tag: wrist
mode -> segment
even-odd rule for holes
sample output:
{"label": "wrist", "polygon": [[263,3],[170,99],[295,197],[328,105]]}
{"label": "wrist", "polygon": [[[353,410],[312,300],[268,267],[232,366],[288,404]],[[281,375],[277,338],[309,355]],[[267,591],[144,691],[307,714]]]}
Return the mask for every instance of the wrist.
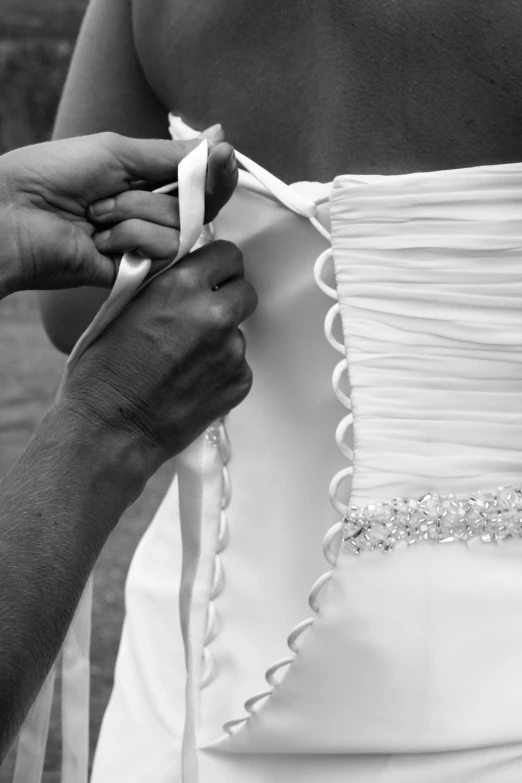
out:
{"label": "wrist", "polygon": [[102,491],[104,485],[110,484],[110,496],[121,513],[133,502],[142,491],[156,467],[142,440],[135,433],[106,426],[79,403],[61,399],[52,407],[43,422],[59,432],[62,443],[67,440],[73,447],[75,458],[84,466],[89,475],[89,480]]}

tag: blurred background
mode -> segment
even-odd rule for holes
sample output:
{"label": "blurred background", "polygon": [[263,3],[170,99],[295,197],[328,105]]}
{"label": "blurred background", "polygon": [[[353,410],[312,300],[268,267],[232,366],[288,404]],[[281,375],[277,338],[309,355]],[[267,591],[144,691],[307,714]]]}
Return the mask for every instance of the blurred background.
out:
{"label": "blurred background", "polygon": [[[14,148],[49,139],[62,87],[86,5],[88,0],[0,0],[0,155]],[[31,292],[21,292],[0,302],[0,475],[4,475],[25,447],[39,421],[53,401],[65,360],[49,343],[40,325],[35,295]],[[142,496],[129,510],[109,540],[96,568],[92,647],[91,696],[91,760],[103,713],[110,694],[115,660],[123,617],[123,594],[124,580],[132,554],[170,480],[172,468],[167,464],[151,481]],[[60,684],[58,679],[43,782],[60,783],[61,750],[59,705]],[[0,769],[0,783],[11,783],[14,758],[14,748]]]}

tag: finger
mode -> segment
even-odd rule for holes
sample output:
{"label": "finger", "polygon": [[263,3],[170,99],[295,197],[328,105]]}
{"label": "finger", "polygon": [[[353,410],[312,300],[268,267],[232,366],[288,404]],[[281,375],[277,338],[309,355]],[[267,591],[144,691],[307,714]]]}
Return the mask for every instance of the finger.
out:
{"label": "finger", "polygon": [[120,223],[101,233],[93,234],[93,240],[97,249],[105,255],[119,253],[123,253],[133,250],[152,260],[174,258],[178,252],[179,244],[179,231],[138,219],[131,219]]}
{"label": "finger", "polygon": [[[49,265],[49,273],[38,287],[46,289],[67,288],[74,288],[86,286],[102,288],[109,288],[114,284],[119,264],[119,255],[117,260],[98,251],[91,239],[83,230],[76,229],[72,225],[68,228],[64,226],[64,244],[62,250],[55,251],[54,260],[57,264],[54,269]],[[74,253],[66,251],[69,247],[74,247]],[[69,242],[67,242],[67,232],[69,232]]]}
{"label": "finger", "polygon": [[116,259],[98,252],[93,248],[92,260],[82,272],[81,277],[77,277],[74,283],[74,287],[86,286],[110,289],[114,284],[118,271],[120,259],[120,254]]}
{"label": "finger", "polygon": [[[208,160],[207,174],[205,186],[205,214],[204,219],[206,223],[212,221],[232,196],[238,181],[238,172],[234,149],[230,144],[220,142],[210,148]],[[133,190],[139,189],[149,191],[159,186],[158,181],[151,184],[146,184],[142,181],[137,183],[130,183],[129,187]]]}
{"label": "finger", "polygon": [[228,393],[226,403],[226,409],[227,413],[239,404],[246,398],[252,387],[253,381],[253,374],[249,365],[245,360],[243,362],[240,375],[234,384],[227,389]]}
{"label": "finger", "polygon": [[106,147],[116,159],[126,182],[138,180],[144,180],[165,183],[175,180],[177,176],[178,165],[187,154],[202,142],[198,139],[194,139],[182,141],[174,140],[135,139],[112,133],[107,133],[104,140]]}
{"label": "finger", "polygon": [[180,260],[176,265],[175,275],[186,275],[193,284],[212,289],[220,287],[229,281],[244,277],[244,270],[242,253],[233,243],[223,240],[218,240],[202,247]]}
{"label": "finger", "polygon": [[106,199],[93,203],[89,208],[89,216],[92,221],[101,226],[108,226],[135,218],[172,228],[179,229],[179,205],[177,199],[167,195],[150,193],[145,191],[126,191],[112,198]]}
{"label": "finger", "polygon": [[241,329],[236,328],[231,334],[227,342],[226,350],[227,350],[229,360],[229,364],[237,368],[241,368],[245,360],[246,352],[246,339]]}
{"label": "finger", "polygon": [[253,314],[257,306],[258,300],[257,294],[254,288],[250,282],[244,279],[235,279],[225,284],[217,291],[212,294],[225,312],[230,312],[232,323],[237,326]]}
{"label": "finger", "polygon": [[227,143],[219,143],[212,148],[209,153],[207,175],[205,190],[205,222],[211,222],[232,196],[238,181],[238,169],[233,147]]}

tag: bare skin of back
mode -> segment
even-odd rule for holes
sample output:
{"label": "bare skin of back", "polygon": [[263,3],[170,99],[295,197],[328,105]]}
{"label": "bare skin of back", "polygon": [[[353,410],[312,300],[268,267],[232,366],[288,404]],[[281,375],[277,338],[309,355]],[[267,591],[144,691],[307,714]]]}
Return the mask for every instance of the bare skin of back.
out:
{"label": "bare skin of back", "polygon": [[[522,53],[521,49],[522,5],[514,0],[222,0],[92,0],[57,118],[56,137],[111,130],[133,136],[167,136],[166,113],[170,110],[182,116],[191,126],[202,129],[218,121],[224,125],[227,140],[287,182],[302,180],[329,181],[339,173],[369,173],[392,174],[522,161]],[[84,291],[45,294],[42,300],[43,320],[53,341],[63,350],[70,349],[107,293]]]}

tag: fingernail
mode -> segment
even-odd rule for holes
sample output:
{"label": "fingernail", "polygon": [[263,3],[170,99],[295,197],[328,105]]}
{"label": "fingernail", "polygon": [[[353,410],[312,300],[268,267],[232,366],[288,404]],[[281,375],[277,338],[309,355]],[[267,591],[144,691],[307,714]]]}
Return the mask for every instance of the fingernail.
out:
{"label": "fingernail", "polygon": [[231,155],[224,165],[224,168],[226,172],[230,174],[234,172],[235,171],[237,167],[237,163],[236,159],[235,154],[233,151]]}
{"label": "fingernail", "polygon": [[211,126],[200,133],[200,137],[209,139],[218,136],[222,131],[222,125],[218,123]]}
{"label": "fingernail", "polygon": [[111,232],[111,230],[107,230],[100,233],[96,234],[96,242],[99,244],[104,244],[109,239]]}
{"label": "fingernail", "polygon": [[92,213],[95,217],[101,217],[113,211],[115,204],[115,200],[112,198],[102,200],[91,205],[90,209]]}

